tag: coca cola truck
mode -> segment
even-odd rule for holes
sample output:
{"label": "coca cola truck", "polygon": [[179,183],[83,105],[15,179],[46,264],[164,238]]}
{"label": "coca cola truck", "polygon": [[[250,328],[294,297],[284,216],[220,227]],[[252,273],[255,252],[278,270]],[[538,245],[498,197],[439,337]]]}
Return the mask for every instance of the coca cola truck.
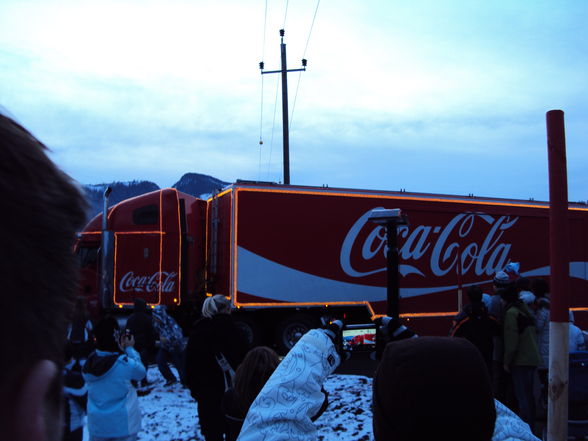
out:
{"label": "coca cola truck", "polygon": [[[205,201],[172,189],[163,189],[124,201],[109,209],[104,235],[101,228],[102,214],[93,219],[79,236],[78,251],[82,264],[82,288],[92,309],[124,309],[131,306],[136,297],[144,298],[151,306],[162,304],[192,312],[206,295],[221,294],[230,297],[236,318],[256,343],[274,343],[282,350],[289,348],[304,331],[316,325],[321,314],[342,317],[351,322],[362,323],[386,312],[386,229],[368,220],[372,210],[378,208],[399,208],[409,218],[409,224],[398,228],[401,316],[420,334],[447,335],[451,318],[458,312],[458,289],[479,283],[491,295],[493,275],[511,261],[520,262],[522,276],[549,278],[549,229],[548,204],[542,202],[382,191],[373,191],[237,182]],[[588,256],[588,207],[584,204],[570,204],[571,304],[581,325],[585,322]]]}

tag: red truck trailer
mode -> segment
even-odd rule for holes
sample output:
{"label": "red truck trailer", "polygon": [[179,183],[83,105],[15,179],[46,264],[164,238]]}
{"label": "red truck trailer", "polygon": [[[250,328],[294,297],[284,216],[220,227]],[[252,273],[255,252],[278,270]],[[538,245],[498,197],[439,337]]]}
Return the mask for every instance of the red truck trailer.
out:
{"label": "red truck trailer", "polygon": [[[288,349],[303,332],[317,324],[321,315],[343,317],[351,322],[362,323],[386,312],[386,235],[384,227],[367,221],[370,213],[375,208],[399,208],[408,216],[409,225],[398,228],[401,315],[420,334],[447,335],[452,317],[458,312],[458,288],[478,284],[490,295],[493,275],[511,261],[520,262],[522,276],[549,278],[549,231],[548,204],[542,202],[382,191],[374,191],[238,182],[205,201],[171,189],[165,189],[124,201],[109,210],[107,224],[111,245],[101,246],[101,214],[92,220],[80,236],[78,250],[82,259],[82,288],[93,306],[125,308],[138,296],[145,298],[150,305],[165,304],[192,309],[205,295],[222,294],[230,297],[236,318],[247,329],[254,342],[274,343],[282,350]],[[588,207],[584,204],[570,204],[571,258],[571,302],[578,323],[585,323],[588,264]],[[104,264],[106,274],[101,303],[99,292],[101,247],[111,250]]]}

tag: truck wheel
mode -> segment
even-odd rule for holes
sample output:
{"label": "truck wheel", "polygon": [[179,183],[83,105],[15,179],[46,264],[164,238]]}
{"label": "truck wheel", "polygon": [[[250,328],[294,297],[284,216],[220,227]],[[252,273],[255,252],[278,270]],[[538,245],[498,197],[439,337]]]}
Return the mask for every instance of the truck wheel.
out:
{"label": "truck wheel", "polygon": [[253,320],[249,318],[241,317],[235,317],[235,324],[245,335],[250,347],[252,348],[261,345],[261,332],[258,324]]}
{"label": "truck wheel", "polygon": [[318,325],[317,321],[309,314],[295,314],[284,319],[278,326],[276,330],[276,343],[279,354],[286,354],[304,334]]}

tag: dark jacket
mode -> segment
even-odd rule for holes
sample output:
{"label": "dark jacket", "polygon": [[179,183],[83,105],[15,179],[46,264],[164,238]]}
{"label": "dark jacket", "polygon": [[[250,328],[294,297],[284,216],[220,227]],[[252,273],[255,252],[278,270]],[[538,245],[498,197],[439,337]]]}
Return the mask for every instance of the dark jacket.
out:
{"label": "dark jacket", "polygon": [[215,355],[221,352],[235,371],[243,359],[249,348],[245,335],[235,324],[231,316],[226,314],[220,314],[210,318],[202,318],[195,323],[186,348],[186,383],[194,398],[198,400],[201,395],[210,393],[222,395],[224,391],[224,378],[221,370],[216,360]]}
{"label": "dark jacket", "polygon": [[462,312],[457,315],[454,321],[450,334],[453,337],[461,337],[467,339],[476,346],[481,353],[487,366],[490,368],[492,361],[492,356],[494,344],[493,337],[499,336],[501,332],[499,323],[494,317],[490,316],[483,302],[476,302],[465,306]]}
{"label": "dark jacket", "polygon": [[243,411],[236,401],[235,392],[233,388],[231,388],[224,393],[222,404],[222,409],[225,416],[226,429],[225,436],[226,441],[235,441],[239,435],[247,413]]}
{"label": "dark jacket", "polygon": [[145,301],[142,299],[136,299],[135,302],[133,314],[127,319],[126,327],[135,338],[135,344],[134,348],[141,353],[144,351],[153,351],[155,347],[156,334],[154,330],[152,318],[148,313]]}

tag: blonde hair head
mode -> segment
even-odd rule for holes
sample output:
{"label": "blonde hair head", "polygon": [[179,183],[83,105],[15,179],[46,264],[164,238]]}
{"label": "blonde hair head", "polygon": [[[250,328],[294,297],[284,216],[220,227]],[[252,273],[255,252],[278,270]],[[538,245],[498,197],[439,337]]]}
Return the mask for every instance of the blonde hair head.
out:
{"label": "blonde hair head", "polygon": [[207,318],[211,318],[215,315],[222,314],[230,314],[231,310],[231,305],[229,300],[225,296],[221,295],[214,295],[214,296],[206,298],[203,304],[202,309],[202,315]]}

